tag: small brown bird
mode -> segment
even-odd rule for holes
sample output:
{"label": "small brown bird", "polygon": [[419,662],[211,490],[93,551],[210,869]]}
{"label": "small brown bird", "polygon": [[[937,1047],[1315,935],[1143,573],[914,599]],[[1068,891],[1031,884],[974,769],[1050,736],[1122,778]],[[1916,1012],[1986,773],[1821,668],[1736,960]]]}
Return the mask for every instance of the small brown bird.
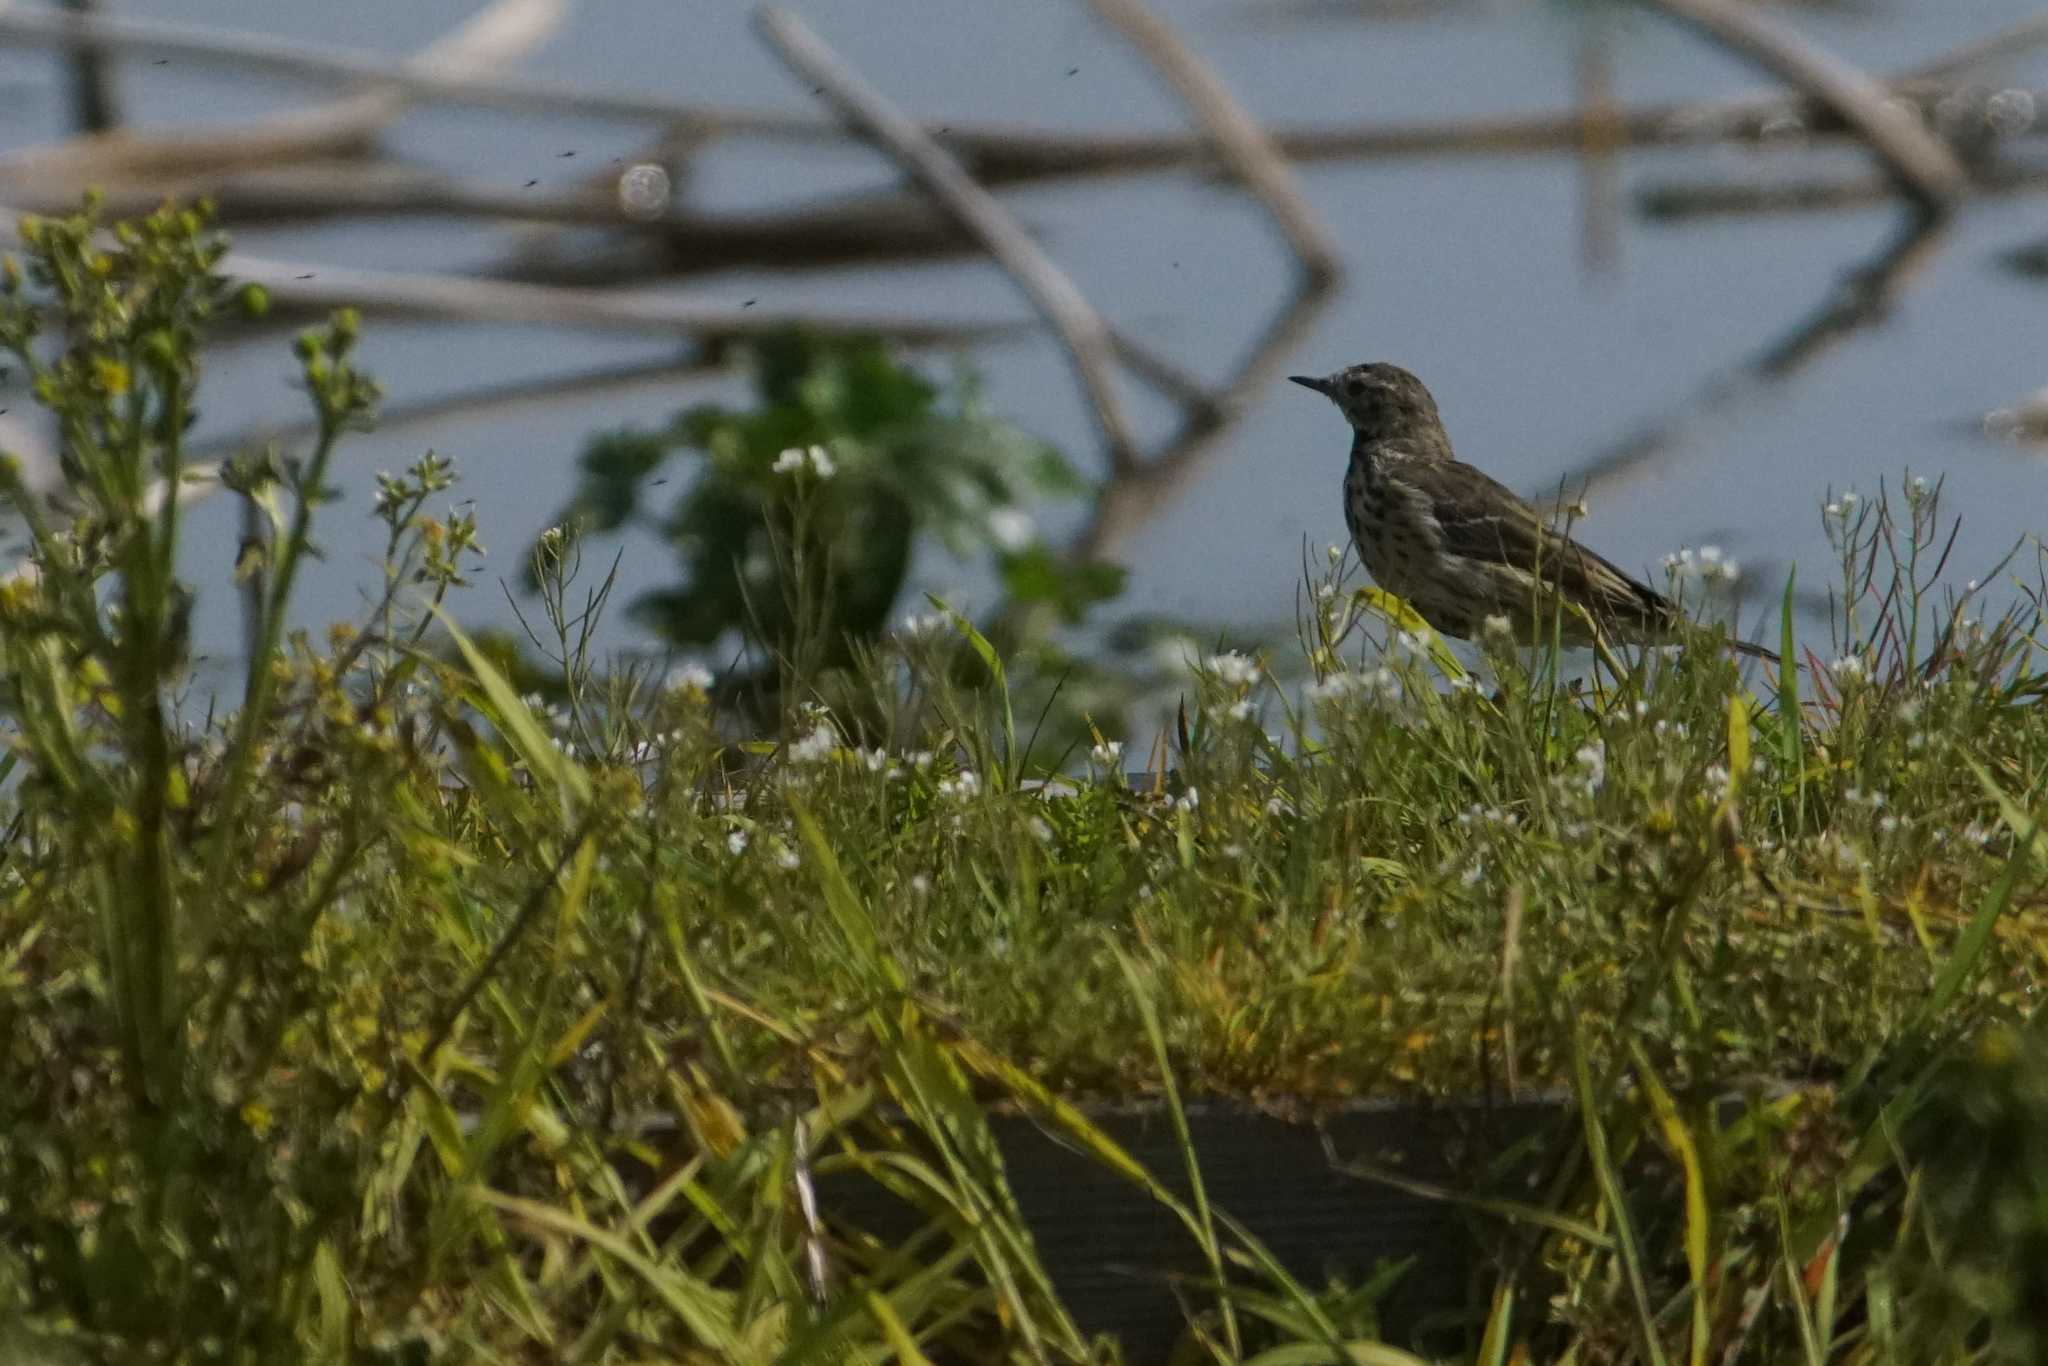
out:
{"label": "small brown bird", "polygon": [[[1456,459],[1432,395],[1416,376],[1390,363],[1366,363],[1323,377],[1291,376],[1292,381],[1331,398],[1355,431],[1343,490],[1346,522],[1365,566],[1382,588],[1402,598],[1431,626],[1445,635],[1471,640],[1491,617],[1503,618],[1514,640],[1548,639],[1554,616],[1565,644],[1591,645],[1595,634],[1576,612],[1555,613],[1557,598],[1582,609],[1604,637],[1628,641],[1652,641],[1667,635],[1681,617],[1676,603],[1546,523],[1532,506],[1498,481]],[[1771,660],[1777,656],[1745,641],[1729,642],[1740,653]]]}

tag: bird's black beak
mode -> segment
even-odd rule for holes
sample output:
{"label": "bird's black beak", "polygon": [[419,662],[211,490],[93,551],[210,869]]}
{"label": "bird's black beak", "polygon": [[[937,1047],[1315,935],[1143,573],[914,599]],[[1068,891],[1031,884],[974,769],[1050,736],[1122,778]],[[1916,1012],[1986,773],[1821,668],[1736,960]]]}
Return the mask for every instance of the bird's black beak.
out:
{"label": "bird's black beak", "polygon": [[1298,376],[1289,376],[1290,381],[1315,391],[1327,397],[1330,393],[1329,381],[1322,377]]}

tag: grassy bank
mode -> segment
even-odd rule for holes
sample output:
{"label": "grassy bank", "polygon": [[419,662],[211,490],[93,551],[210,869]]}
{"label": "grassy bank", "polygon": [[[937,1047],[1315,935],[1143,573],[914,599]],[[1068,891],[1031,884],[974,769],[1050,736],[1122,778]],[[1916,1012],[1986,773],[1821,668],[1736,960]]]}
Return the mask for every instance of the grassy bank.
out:
{"label": "grassy bank", "polygon": [[[234,711],[179,702],[190,591],[178,582],[180,449],[206,325],[230,308],[261,309],[209,275],[217,246],[192,215],[164,214],[110,242],[80,222],[35,227],[0,333],[63,423],[73,491],[63,513],[13,481],[39,571],[0,588],[0,659],[12,742],[0,895],[0,1304],[8,1351],[43,1359],[1078,1360],[1116,1355],[1075,1331],[1007,1198],[984,1122],[997,1102],[1029,1110],[1178,1212],[1214,1274],[1188,1290],[1195,1359],[1406,1361],[1370,1341],[1371,1306],[1290,1280],[1227,1218],[1132,1165],[1068,1103],[1092,1097],[1225,1097],[1304,1113],[1353,1097],[1566,1092],[1577,1111],[1545,1189],[1489,1192],[1488,1216],[1531,1237],[1437,1351],[1457,1360],[2031,1360],[2043,1065],[2027,1025],[2043,969],[2037,814],[2048,739],[2037,660],[2041,570],[2031,546],[1986,590],[1941,587],[1938,491],[1828,504],[1842,571],[1826,641],[1785,613],[1776,643],[1800,669],[1739,668],[1711,633],[1562,678],[1552,651],[1487,650],[1476,674],[1336,576],[1308,584],[1299,642],[1192,660],[1180,722],[1150,760],[1099,734],[1057,751],[1036,723],[1055,676],[937,608],[829,669],[774,641],[773,732],[743,734],[707,675],[604,669],[585,646],[607,590],[567,532],[536,551],[536,644],[556,662],[537,694],[456,628],[481,553],[437,459],[383,480],[370,527],[388,545],[384,593],[363,619],[312,637],[285,629],[292,582],[313,540],[357,535],[359,510],[324,506],[327,461],[375,403],[346,317],[298,344],[321,438],[296,462],[252,454],[222,476],[265,515],[239,566],[259,646]],[[924,1213],[922,1232],[893,1246],[815,1216],[807,1192],[826,1173],[885,1184]],[[790,528],[825,474],[801,460],[783,472]],[[798,564],[787,620],[807,621]]]}

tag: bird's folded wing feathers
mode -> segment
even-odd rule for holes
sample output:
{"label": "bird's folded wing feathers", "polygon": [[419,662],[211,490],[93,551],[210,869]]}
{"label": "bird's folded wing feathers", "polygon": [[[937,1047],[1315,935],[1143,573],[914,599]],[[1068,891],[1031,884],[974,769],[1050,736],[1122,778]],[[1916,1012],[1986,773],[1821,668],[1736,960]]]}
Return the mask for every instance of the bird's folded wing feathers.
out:
{"label": "bird's folded wing feathers", "polygon": [[1455,462],[1437,462],[1404,469],[1401,477],[1414,481],[1432,502],[1444,553],[1533,573],[1597,615],[1645,625],[1662,624],[1671,610],[1667,600],[1611,563],[1547,525],[1531,506],[1503,485],[1470,466]]}

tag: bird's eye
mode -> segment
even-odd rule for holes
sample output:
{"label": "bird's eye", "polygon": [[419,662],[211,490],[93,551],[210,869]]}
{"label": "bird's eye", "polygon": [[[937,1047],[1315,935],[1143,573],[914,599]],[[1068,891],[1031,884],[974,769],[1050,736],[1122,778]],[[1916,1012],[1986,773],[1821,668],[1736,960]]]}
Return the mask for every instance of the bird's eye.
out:
{"label": "bird's eye", "polygon": [[1351,379],[1346,386],[1346,392],[1353,397],[1361,396],[1365,388],[1363,381],[1356,379]]}

